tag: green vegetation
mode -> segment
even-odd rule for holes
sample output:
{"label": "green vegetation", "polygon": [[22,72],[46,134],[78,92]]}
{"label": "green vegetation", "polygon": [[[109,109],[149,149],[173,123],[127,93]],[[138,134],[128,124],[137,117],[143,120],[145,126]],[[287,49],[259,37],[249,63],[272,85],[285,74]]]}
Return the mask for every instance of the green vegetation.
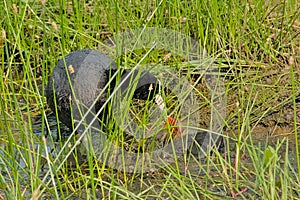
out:
{"label": "green vegetation", "polygon": [[[273,1],[221,1],[213,0],[209,1],[187,0],[160,1],[148,0],[144,1],[42,0],[4,0],[0,5],[0,48],[1,65],[0,74],[0,146],[0,199],[70,199],[77,197],[88,199],[226,199],[234,198],[247,199],[300,199],[300,156],[299,152],[300,98],[300,4],[297,0]],[[105,46],[102,42],[113,34],[145,27],[154,27],[171,29],[193,38],[206,49],[209,56],[217,57],[215,63],[221,71],[225,73],[225,84],[227,100],[227,110],[224,131],[227,136],[226,154],[216,153],[203,161],[196,161],[186,170],[183,162],[179,160],[174,165],[168,165],[157,171],[146,173],[128,173],[118,172],[95,162],[92,155],[88,156],[87,161],[81,165],[76,156],[77,152],[62,141],[55,145],[61,145],[61,152],[52,145],[56,140],[48,134],[58,122],[49,118],[49,111],[43,94],[50,74],[59,59],[74,50],[86,48],[101,49]],[[122,61],[122,65],[131,68],[142,62],[162,63],[162,58],[166,58],[168,52],[156,51],[146,57],[147,51],[138,51]],[[179,71],[189,71],[189,65],[181,65],[182,58],[172,55],[169,64]],[[208,102],[204,102],[200,118],[204,120],[199,127],[206,128],[209,123],[209,115]],[[200,100],[207,94],[205,86],[196,83],[196,90]],[[74,166],[70,166],[66,156],[68,153],[74,155]],[[70,143],[75,143],[75,136],[70,138]],[[191,76],[195,74],[187,72]]]}

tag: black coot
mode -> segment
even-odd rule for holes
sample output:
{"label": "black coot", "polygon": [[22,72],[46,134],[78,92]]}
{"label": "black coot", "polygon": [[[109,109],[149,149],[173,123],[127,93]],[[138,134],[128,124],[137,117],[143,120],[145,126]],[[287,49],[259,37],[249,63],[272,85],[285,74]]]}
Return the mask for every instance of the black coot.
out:
{"label": "black coot", "polygon": [[[103,105],[106,100],[107,91],[102,92],[102,90],[107,83],[111,75],[116,72],[117,69],[115,64],[108,56],[95,50],[85,49],[83,50],[77,50],[71,53],[59,61],[52,74],[49,79],[46,89],[46,94],[47,102],[53,113],[57,110],[60,121],[70,128],[72,128],[72,119],[71,114],[72,110],[77,108],[76,102],[72,101],[74,93],[77,99],[80,100],[82,105],[88,107],[93,104],[94,101],[101,92],[102,94],[96,104],[96,111]],[[69,86],[71,82],[72,87]]]}
{"label": "black coot", "polygon": [[[48,81],[46,92],[47,102],[52,111],[58,113],[59,120],[72,130],[72,123],[74,119],[80,120],[80,116],[78,112],[77,99],[87,110],[92,105],[99,95],[101,93],[92,111],[97,112],[104,104],[107,100],[107,92],[113,92],[116,81],[109,79],[118,71],[115,63],[106,55],[95,50],[85,49],[83,50],[78,50],[71,53],[59,61]],[[133,98],[146,100],[147,99],[153,99],[158,92],[159,82],[150,72],[144,71],[141,73],[135,71],[130,74],[130,70],[124,70],[120,74],[121,78],[120,80],[125,82],[118,89],[122,92],[119,98],[124,98],[124,94],[132,88],[130,86],[132,78],[139,76],[137,86],[134,92]],[[195,139],[198,144],[201,145],[204,134],[198,133]],[[200,151],[195,145],[190,150],[191,154],[198,155]],[[103,89],[108,83],[111,82],[110,86],[104,92]],[[222,141],[220,138],[217,143],[218,146],[222,146]],[[100,113],[101,119],[105,114],[105,109],[104,112]],[[153,87],[153,90],[149,90],[149,86]]]}
{"label": "black coot", "polygon": [[[95,50],[85,49],[83,50],[77,50],[71,53],[59,61],[52,74],[49,79],[46,89],[46,94],[47,102],[52,111],[58,113],[59,120],[71,129],[72,129],[72,122],[74,119],[81,120],[77,108],[78,102],[73,101],[75,100],[74,93],[78,101],[87,109],[91,106],[99,94],[102,93],[95,105],[94,109],[92,111],[97,112],[107,100],[107,91],[112,92],[117,81],[110,79],[117,70],[116,64],[106,55]],[[158,82],[156,78],[149,72],[143,71],[140,75],[136,89],[134,92],[133,98],[144,99],[150,96],[152,98],[155,94],[149,94],[148,87],[152,84],[156,85]],[[130,76],[129,74],[130,70],[122,70],[121,75],[121,82],[125,77],[129,78],[118,88],[123,92],[126,92],[131,80],[137,76],[138,71],[134,71]],[[111,82],[108,90],[102,91],[108,82]],[[102,119],[104,111],[98,117]],[[71,112],[73,112],[73,117],[72,119]],[[71,82],[72,87],[69,86]]]}

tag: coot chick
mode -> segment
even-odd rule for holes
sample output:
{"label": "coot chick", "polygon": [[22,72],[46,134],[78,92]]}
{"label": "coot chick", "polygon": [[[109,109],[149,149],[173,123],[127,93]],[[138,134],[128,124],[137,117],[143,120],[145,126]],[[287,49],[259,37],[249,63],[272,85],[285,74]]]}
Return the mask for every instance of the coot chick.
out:
{"label": "coot chick", "polygon": [[[208,153],[208,151],[210,155],[213,154],[213,149],[218,149],[216,150],[220,153],[224,153],[225,151],[225,142],[224,137],[220,135],[216,135],[215,133],[211,133],[211,134],[207,131],[198,131],[194,139],[194,141],[190,147],[188,153],[193,155],[194,156],[199,158],[200,159],[205,155],[204,152]],[[205,139],[206,137],[206,141]]]}
{"label": "coot chick", "polygon": [[[87,49],[82,50],[77,50],[71,53],[64,58],[60,60],[54,69],[51,76],[49,77],[48,84],[46,88],[46,93],[47,103],[53,112],[58,112],[59,120],[72,130],[72,117],[71,112],[78,114],[77,106],[74,100],[74,94],[81,104],[88,108],[92,105],[97,96],[102,92],[102,94],[96,103],[95,111],[99,110],[105,102],[108,90],[102,91],[105,86],[109,81],[109,77],[117,71],[116,64],[106,55],[95,50]],[[72,116],[75,118],[79,119],[79,116]],[[71,93],[73,89],[74,93]]]}

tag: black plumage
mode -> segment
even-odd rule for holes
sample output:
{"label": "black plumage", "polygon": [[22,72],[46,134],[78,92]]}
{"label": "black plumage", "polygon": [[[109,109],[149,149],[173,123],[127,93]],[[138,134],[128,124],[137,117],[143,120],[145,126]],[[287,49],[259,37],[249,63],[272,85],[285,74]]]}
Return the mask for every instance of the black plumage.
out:
{"label": "black plumage", "polygon": [[[60,121],[70,128],[72,128],[72,120],[71,112],[78,114],[77,105],[74,100],[75,98],[80,101],[80,105],[84,105],[84,107],[89,108],[93,103],[101,92],[103,92],[96,103],[94,111],[97,111],[105,103],[108,90],[102,91],[108,81],[110,76],[117,71],[116,65],[108,56],[95,50],[85,49],[75,51],[66,56],[65,58],[60,60],[49,78],[47,87],[46,88],[46,94],[47,102],[52,111],[58,111],[58,116]],[[79,116],[73,116],[73,118],[79,118]]]}
{"label": "black plumage", "polygon": [[[92,114],[86,118],[86,122],[90,122],[94,116],[104,104],[107,100],[108,92],[110,95],[115,88],[118,77],[120,78],[119,82],[125,81],[118,89],[124,94],[128,91],[133,92],[133,98],[146,100],[147,99],[153,99],[154,95],[158,92],[157,88],[158,82],[156,78],[149,71],[140,71],[136,70],[131,73],[131,70],[120,70],[120,76],[115,76],[115,77],[112,81],[111,78],[118,71],[116,65],[108,56],[95,50],[85,49],[83,50],[78,50],[71,53],[59,61],[48,80],[48,84],[46,88],[46,93],[47,103],[53,112],[58,112],[59,120],[71,129],[74,119],[78,121],[81,119],[80,111],[84,113],[88,109],[92,106],[95,100],[97,100],[92,110]],[[104,109],[97,118],[106,119],[106,109]],[[138,81],[136,88],[132,88],[133,80]],[[109,83],[111,84],[103,91],[104,87]],[[152,85],[153,90],[149,90],[150,85]],[[93,126],[99,126],[99,124],[93,124]],[[120,98],[124,98],[122,94]],[[80,109],[77,108],[79,104]]]}

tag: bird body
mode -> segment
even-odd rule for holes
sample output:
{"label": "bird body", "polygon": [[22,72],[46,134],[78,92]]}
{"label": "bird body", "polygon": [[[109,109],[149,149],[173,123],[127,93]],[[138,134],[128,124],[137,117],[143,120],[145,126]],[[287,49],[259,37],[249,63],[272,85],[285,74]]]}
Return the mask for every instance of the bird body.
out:
{"label": "bird body", "polygon": [[102,91],[108,81],[110,74],[114,74],[117,69],[115,64],[108,56],[95,50],[85,49],[83,50],[78,50],[71,53],[59,61],[53,71],[51,76],[49,77],[48,84],[46,88],[46,92],[47,102],[52,111],[57,111],[58,113],[59,120],[70,128],[72,128],[72,109],[77,109],[75,98],[80,101],[81,104],[88,108],[93,104],[99,94],[102,93],[95,105],[95,110],[97,110],[105,103],[108,90]]}
{"label": "bird body", "polygon": [[[96,118],[94,114],[98,113],[97,118],[101,120],[107,117],[105,108],[99,114],[98,111],[106,104],[108,95],[115,90],[119,90],[115,98],[115,103],[112,104],[113,114],[118,125],[122,128],[117,118],[124,122],[124,114],[119,103],[125,100],[130,102],[131,98],[142,100],[154,100],[160,111],[164,112],[166,108],[163,103],[164,101],[160,95],[161,87],[159,80],[147,70],[142,71],[134,70],[118,70],[116,64],[106,55],[95,50],[87,49],[82,50],[77,50],[69,54],[65,57],[59,60],[50,77],[46,89],[47,102],[52,111],[58,114],[59,120],[72,130],[82,118],[83,114],[87,111],[92,111],[92,115],[87,115],[85,119],[88,125],[99,126],[99,122],[92,119]],[[176,152],[180,153],[182,149],[189,149],[188,152],[194,155],[202,155],[201,146],[206,145],[204,138],[209,135],[199,131],[195,137],[191,138],[194,134],[187,133],[187,129],[184,128],[179,120],[168,115],[161,134],[154,134],[157,139],[163,142],[162,150],[154,150],[160,156],[162,151],[170,152],[173,150],[171,140],[176,146]],[[139,139],[138,135],[143,135],[134,130],[132,132],[128,131],[127,125],[125,123],[124,134],[132,135],[134,138]],[[119,71],[121,72],[119,81],[110,79]],[[224,138],[220,137],[214,146],[222,146]],[[82,133],[86,128],[79,123],[78,133]],[[187,147],[182,144],[182,139],[193,142],[193,144],[188,143]],[[138,82],[132,83],[133,79]],[[133,154],[132,160],[136,159]],[[129,93],[134,95],[125,95]],[[132,105],[128,103],[124,105]],[[97,141],[93,141],[97,145]],[[167,87],[164,88],[167,92]]]}
{"label": "bird body", "polygon": [[[91,109],[94,115],[89,115],[90,119],[85,120],[89,123],[97,112],[100,110],[107,100],[108,92],[113,92],[116,84],[120,84],[116,88],[122,93],[114,99],[116,101],[122,101],[128,92],[133,92],[132,98],[147,100],[153,99],[158,90],[157,89],[158,81],[155,76],[149,72],[144,70],[140,71],[136,70],[118,70],[115,63],[106,55],[96,50],[85,49],[81,50],[77,50],[69,54],[58,62],[49,78],[47,87],[46,88],[46,94],[47,102],[52,111],[58,113],[59,120],[72,130],[74,119],[80,122],[83,113],[93,105],[95,106]],[[103,110],[98,117],[102,119],[106,118],[106,110],[102,109]],[[120,80],[117,81],[116,75],[112,81],[113,74],[120,72]],[[151,85],[154,90],[148,90]],[[109,87],[105,86],[109,83]],[[135,85],[134,81],[137,81]],[[79,111],[79,106],[81,106]]]}

